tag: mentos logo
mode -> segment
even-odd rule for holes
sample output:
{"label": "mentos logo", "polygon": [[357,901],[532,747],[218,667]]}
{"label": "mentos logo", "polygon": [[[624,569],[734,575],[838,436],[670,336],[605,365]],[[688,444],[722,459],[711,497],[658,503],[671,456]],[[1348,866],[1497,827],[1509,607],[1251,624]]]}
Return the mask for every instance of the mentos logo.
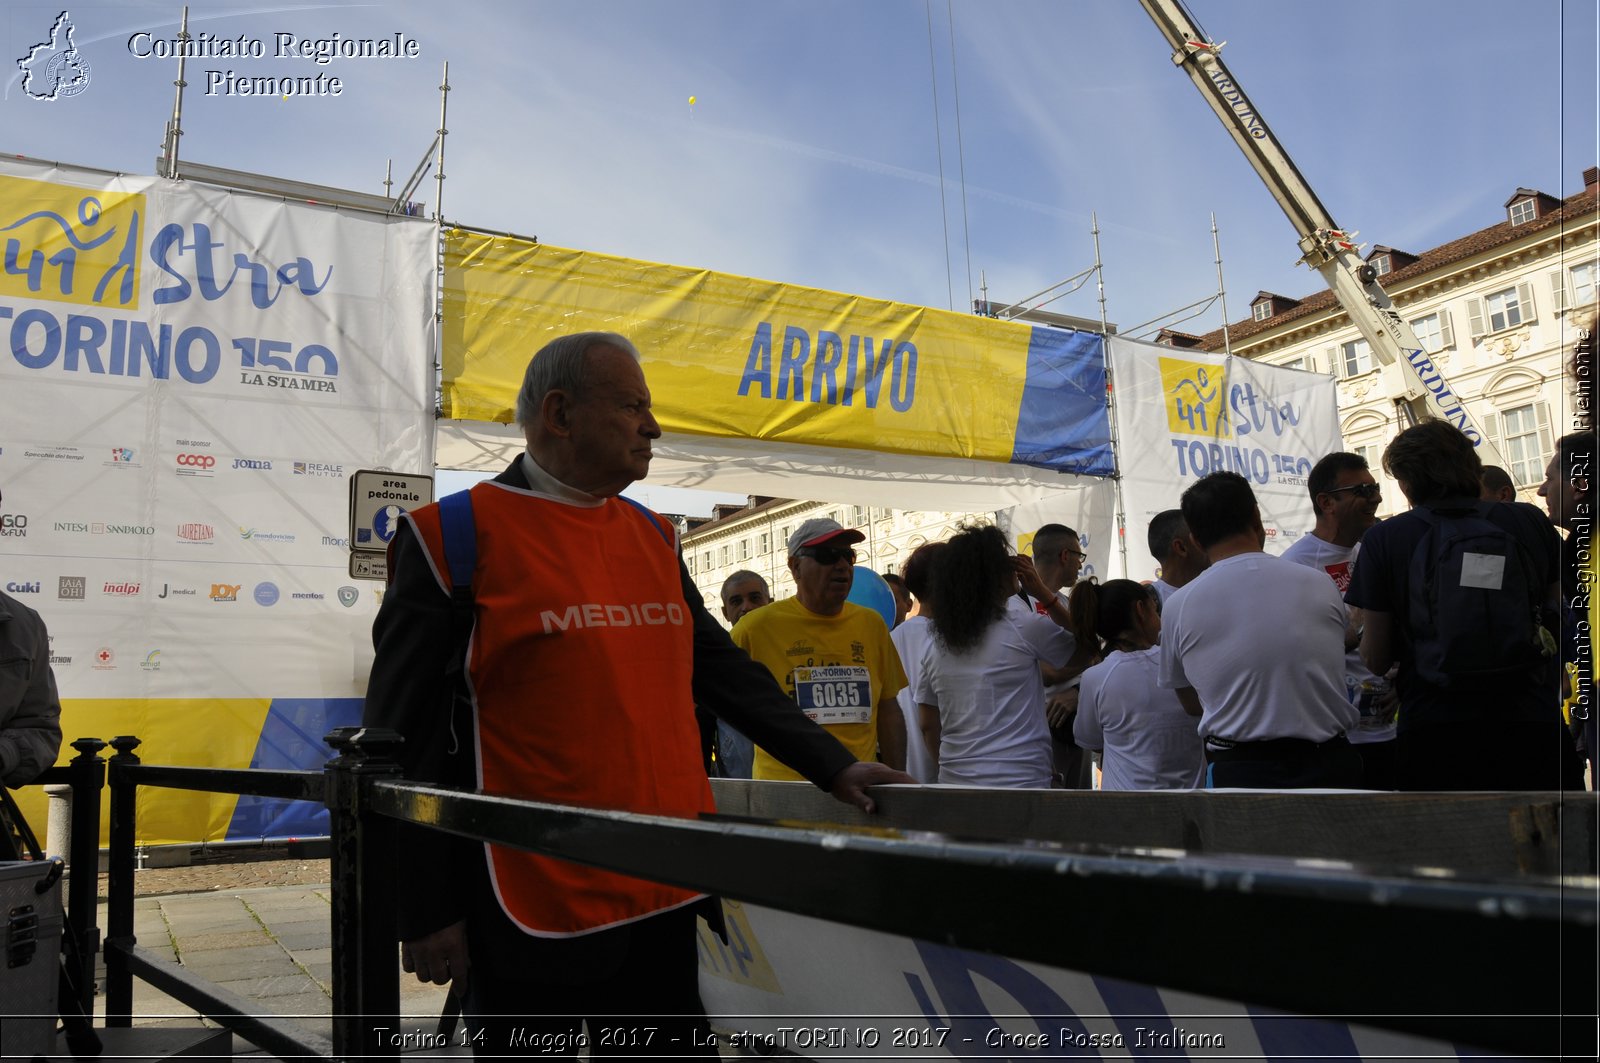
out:
{"label": "mentos logo", "polygon": [[211,470],[215,468],[217,460],[213,455],[198,453],[179,453],[174,460],[180,475],[198,475],[209,474]]}

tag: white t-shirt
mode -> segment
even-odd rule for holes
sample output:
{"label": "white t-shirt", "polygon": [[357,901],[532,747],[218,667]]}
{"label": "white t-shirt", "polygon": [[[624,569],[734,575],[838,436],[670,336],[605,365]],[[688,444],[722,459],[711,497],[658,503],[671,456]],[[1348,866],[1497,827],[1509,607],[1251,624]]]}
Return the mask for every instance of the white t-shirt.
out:
{"label": "white t-shirt", "polygon": [[916,701],[939,708],[941,727],[938,782],[973,785],[1046,788],[1050,786],[1053,762],[1039,662],[1062,666],[1071,658],[1076,645],[1071,635],[1012,596],[1003,617],[990,626],[979,645],[961,654],[949,653],[934,637],[925,650],[915,684]]}
{"label": "white t-shirt", "polygon": [[1166,582],[1164,579],[1159,579],[1150,584],[1157,592],[1160,601],[1164,607],[1167,600],[1179,589]]}
{"label": "white t-shirt", "polygon": [[1323,574],[1259,551],[1232,556],[1216,563],[1173,595],[1164,605],[1159,682],[1165,688],[1193,686],[1203,707],[1199,735],[1241,742],[1291,737],[1321,742],[1356,728],[1359,715],[1344,691],[1344,654],[1345,606],[1332,582]]}
{"label": "white t-shirt", "polygon": [[[1389,741],[1396,737],[1396,720],[1392,717],[1385,723],[1376,714],[1376,696],[1388,687],[1384,680],[1367,669],[1360,656],[1358,647],[1345,653],[1345,680],[1346,696],[1361,712],[1360,724],[1348,736],[1353,745]],[[1326,572],[1333,582],[1341,598],[1348,588],[1360,546],[1343,547],[1326,541],[1313,534],[1305,534],[1295,541],[1280,555],[1283,559]],[[1367,702],[1365,712],[1360,707],[1363,701]]]}
{"label": "white t-shirt", "polygon": [[921,783],[937,783],[937,775],[921,733],[915,691],[920,673],[923,655],[933,636],[932,622],[926,617],[920,615],[907,618],[891,631],[891,639],[899,653],[909,683],[897,696],[906,724],[907,735],[906,754],[906,772]]}
{"label": "white t-shirt", "polygon": [[1198,720],[1185,711],[1173,690],[1158,688],[1160,645],[1136,652],[1115,651],[1083,673],[1079,705],[1073,729],[1078,746],[1103,752],[1101,790],[1197,789],[1203,787],[1204,769],[1203,747],[1197,729]]}

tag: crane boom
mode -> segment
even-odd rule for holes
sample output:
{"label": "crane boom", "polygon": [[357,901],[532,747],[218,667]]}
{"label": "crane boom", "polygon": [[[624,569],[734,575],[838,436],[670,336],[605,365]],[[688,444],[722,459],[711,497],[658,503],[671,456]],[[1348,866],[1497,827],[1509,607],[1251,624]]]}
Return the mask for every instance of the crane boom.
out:
{"label": "crane boom", "polygon": [[1139,0],[1172,49],[1172,62],[1185,71],[1222,123],[1295,228],[1304,261],[1321,274],[1342,307],[1368,343],[1379,365],[1399,364],[1404,393],[1394,397],[1403,418],[1414,421],[1425,415],[1449,421],[1472,440],[1485,464],[1504,464],[1496,449],[1420,343],[1410,324],[1398,313],[1377,280],[1376,269],[1361,259],[1351,233],[1339,228],[1222,61],[1221,46],[1205,36],[1179,0]]}

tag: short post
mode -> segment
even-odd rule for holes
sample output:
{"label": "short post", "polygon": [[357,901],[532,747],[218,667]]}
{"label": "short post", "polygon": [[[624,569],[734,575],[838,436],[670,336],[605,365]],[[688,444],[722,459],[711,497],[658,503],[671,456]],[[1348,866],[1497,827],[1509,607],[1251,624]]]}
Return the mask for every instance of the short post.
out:
{"label": "short post", "polygon": [[49,857],[60,857],[71,867],[71,843],[72,833],[70,820],[72,805],[72,788],[70,784],[49,784],[42,787],[47,799],[45,854]]}
{"label": "short post", "polygon": [[379,1037],[379,1028],[397,1029],[399,1017],[399,967],[397,953],[397,862],[395,821],[371,811],[368,797],[372,782],[401,776],[394,754],[404,739],[392,730],[373,728],[338,728],[324,739],[339,754],[326,765],[327,785],[324,798],[330,813],[331,926],[333,974],[333,1049],[337,1059],[400,1055],[397,1040]]}
{"label": "short post", "polygon": [[122,949],[134,946],[134,879],[135,863],[137,784],[128,769],[141,763],[134,751],[141,743],[136,736],[117,736],[110,741],[116,752],[109,762],[110,818],[108,871],[107,946],[116,943],[119,947],[106,950],[106,1025],[111,1028],[132,1026],[132,1002],[133,976]]}
{"label": "short post", "polygon": [[73,850],[68,886],[68,905],[67,922],[78,948],[80,965],[77,972],[79,995],[86,1014],[92,1014],[95,979],[95,958],[100,946],[97,910],[101,792],[105,784],[105,761],[98,754],[107,744],[98,738],[78,738],[70,744],[79,754],[68,763],[74,793],[70,819]]}

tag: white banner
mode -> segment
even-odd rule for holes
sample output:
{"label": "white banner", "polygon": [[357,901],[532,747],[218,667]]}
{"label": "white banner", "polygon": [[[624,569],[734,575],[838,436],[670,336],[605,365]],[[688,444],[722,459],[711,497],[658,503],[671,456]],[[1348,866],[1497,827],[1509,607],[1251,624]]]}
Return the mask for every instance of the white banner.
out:
{"label": "white banner", "polygon": [[[425,222],[278,201],[182,182],[102,175],[7,159],[0,163],[0,396],[0,486],[4,493],[0,586],[43,614],[51,632],[54,670],[67,708],[66,735],[139,733],[147,761],[225,766],[318,766],[322,725],[345,721],[365,687],[376,589],[348,578],[348,473],[360,467],[432,472],[434,228]],[[117,713],[95,716],[101,699],[115,699]]]}
{"label": "white banner", "polygon": [[1202,476],[1218,471],[1236,471],[1251,482],[1266,526],[1268,552],[1280,553],[1295,539],[1310,532],[1316,521],[1305,483],[1312,467],[1322,456],[1342,448],[1334,380],[1330,376],[1264,365],[1247,359],[1154,345],[1110,337],[1107,345],[1114,390],[1116,446],[1123,490],[1129,577],[1152,580],[1158,573],[1145,543],[1149,520],[1159,512],[1179,506],[1182,491]]}

